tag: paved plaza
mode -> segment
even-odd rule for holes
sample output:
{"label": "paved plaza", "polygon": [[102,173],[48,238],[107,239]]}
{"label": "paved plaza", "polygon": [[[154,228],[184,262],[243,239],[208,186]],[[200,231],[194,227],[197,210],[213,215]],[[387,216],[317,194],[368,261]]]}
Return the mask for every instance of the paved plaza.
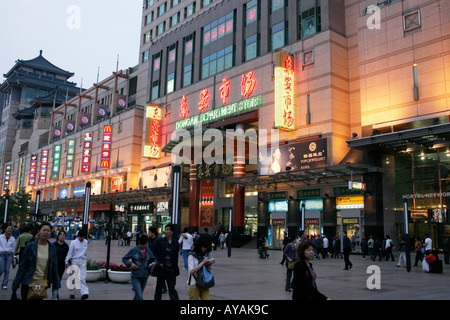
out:
{"label": "paved plaza", "polygon": [[[313,265],[318,277],[317,286],[321,292],[333,300],[448,300],[450,296],[450,265],[444,265],[444,272],[440,274],[431,274],[422,272],[420,265],[412,268],[411,272],[407,272],[405,268],[396,266],[397,262],[388,261],[374,262],[368,258],[363,259],[361,255],[351,255],[353,267],[350,271],[343,270],[344,260],[331,258],[314,261]],[[259,301],[278,300],[291,300],[291,292],[284,291],[285,285],[286,267],[279,264],[282,258],[281,251],[269,250],[270,257],[266,259],[260,259],[252,243],[242,248],[233,248],[229,259],[226,249],[213,251],[212,256],[217,260],[212,269],[215,276],[216,286],[210,290],[212,300],[232,300],[236,301],[251,300]],[[89,300],[132,300],[134,294],[131,288],[131,283],[124,284],[101,281],[88,283],[90,293]],[[96,261],[106,261],[107,247],[104,240],[94,240],[89,243],[88,259]],[[181,273],[177,280],[177,289],[180,299],[188,301],[187,286],[188,272],[183,270],[183,260],[180,255],[179,262]],[[110,258],[110,262],[120,265],[122,256],[126,254],[131,247],[119,246],[117,241],[112,241]],[[374,275],[369,266],[378,266],[380,271],[380,289],[369,289],[367,283],[373,283],[370,277]],[[7,290],[0,290],[0,300],[9,300],[11,296],[11,287],[17,268],[11,268],[9,285]],[[156,278],[150,277],[144,293],[144,300],[153,300]],[[69,300],[69,292],[66,285],[67,274],[63,278],[60,293],[60,300]],[[168,294],[163,294],[163,300],[169,300]],[[411,257],[414,263],[414,252]],[[80,298],[79,293],[76,298]]]}

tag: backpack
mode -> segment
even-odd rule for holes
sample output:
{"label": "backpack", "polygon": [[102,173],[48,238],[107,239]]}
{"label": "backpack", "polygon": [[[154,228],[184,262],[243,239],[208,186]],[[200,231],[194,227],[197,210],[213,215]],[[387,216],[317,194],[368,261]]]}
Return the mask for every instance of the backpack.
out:
{"label": "backpack", "polygon": [[[197,276],[193,275],[189,276],[193,276],[196,281],[196,286],[200,289],[208,289],[214,286],[215,284],[214,276],[207,266],[203,264],[202,268],[197,271]],[[192,253],[189,254],[193,255],[200,262],[201,259],[196,255]]]}

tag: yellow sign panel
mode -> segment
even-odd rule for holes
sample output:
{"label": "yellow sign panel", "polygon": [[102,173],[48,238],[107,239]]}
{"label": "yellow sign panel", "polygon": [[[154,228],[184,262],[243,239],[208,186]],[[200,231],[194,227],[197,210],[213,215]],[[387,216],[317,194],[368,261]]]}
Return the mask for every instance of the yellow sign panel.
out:
{"label": "yellow sign panel", "polygon": [[294,72],[294,57],[284,52],[277,52],[275,68],[275,128],[283,129],[290,131],[295,130],[295,81]]}
{"label": "yellow sign panel", "polygon": [[160,106],[154,105],[147,105],[146,114],[146,118],[147,118],[160,121],[162,120],[162,111]]}
{"label": "yellow sign panel", "polygon": [[337,197],[336,200],[336,205],[347,205],[360,204],[364,204],[364,196],[360,195],[362,196],[345,196]]}

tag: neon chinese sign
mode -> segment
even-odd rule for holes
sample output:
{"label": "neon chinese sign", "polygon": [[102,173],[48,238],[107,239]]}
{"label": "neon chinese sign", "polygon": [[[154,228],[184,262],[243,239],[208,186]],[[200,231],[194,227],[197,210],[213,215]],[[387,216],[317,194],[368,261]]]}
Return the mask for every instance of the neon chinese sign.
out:
{"label": "neon chinese sign", "polygon": [[73,177],[73,172],[75,156],[75,151],[76,139],[69,139],[68,141],[67,152],[66,167],[65,176],[68,177]]}
{"label": "neon chinese sign", "polygon": [[189,107],[188,109],[187,99],[186,95],[183,95],[181,102],[180,108],[180,112],[179,117],[183,119],[186,118],[189,113]]}
{"label": "neon chinese sign", "polygon": [[292,56],[283,52],[278,52],[277,56],[275,72],[275,128],[282,129],[290,131],[295,130],[295,106],[294,102],[295,96],[294,85],[295,87],[294,78],[294,60]]}
{"label": "neon chinese sign", "polygon": [[224,105],[226,105],[227,104],[230,93],[230,81],[226,78],[225,77],[222,81],[222,84],[220,88],[219,89],[221,98]]}
{"label": "neon chinese sign", "polygon": [[52,172],[51,176],[51,180],[58,180],[59,178],[60,165],[61,155],[61,145],[55,145],[54,148],[53,159]]}
{"label": "neon chinese sign", "polygon": [[208,108],[209,108],[209,106],[208,102],[210,98],[209,91],[208,89],[203,89],[200,93],[199,97],[199,101],[198,106],[199,106],[199,110],[202,111]]}
{"label": "neon chinese sign", "polygon": [[85,133],[84,136],[84,141],[82,158],[81,171],[83,173],[89,173],[90,171],[91,156],[92,144],[92,133]]}
{"label": "neon chinese sign", "polygon": [[241,89],[241,95],[244,97],[248,97],[252,95],[255,89],[256,85],[256,81],[253,77],[254,73],[251,71],[246,74],[243,74],[242,76]]}
{"label": "neon chinese sign", "polygon": [[147,121],[146,130],[147,134],[146,143],[144,147],[144,157],[148,158],[159,159],[161,156],[161,149],[159,144],[161,131],[162,111],[160,106],[154,105],[147,105],[146,115]]}
{"label": "neon chinese sign", "polygon": [[41,153],[41,161],[40,172],[39,183],[41,183],[41,184],[46,182],[46,176],[48,167],[48,163],[49,151],[47,150],[43,150]]}
{"label": "neon chinese sign", "polygon": [[110,167],[111,150],[112,138],[112,125],[104,125],[103,132],[102,144],[101,157],[101,161],[100,168],[103,169],[109,169]]}
{"label": "neon chinese sign", "polygon": [[27,183],[31,186],[34,186],[36,181],[37,173],[37,159],[38,155],[36,154],[32,154],[31,157],[30,170],[29,179],[29,183]]}

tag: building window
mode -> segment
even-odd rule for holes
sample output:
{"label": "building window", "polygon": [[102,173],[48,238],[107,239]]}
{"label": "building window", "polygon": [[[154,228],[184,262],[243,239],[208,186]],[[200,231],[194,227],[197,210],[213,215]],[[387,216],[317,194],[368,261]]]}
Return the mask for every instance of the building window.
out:
{"label": "building window", "polygon": [[156,71],[160,69],[161,63],[161,58],[158,53],[154,59],[153,67],[153,71]]}
{"label": "building window", "polygon": [[171,27],[173,27],[179,23],[180,21],[180,12],[177,13],[170,18],[170,23]]}
{"label": "building window", "polygon": [[36,90],[35,88],[27,87],[26,86],[25,95],[24,99],[26,104],[30,104],[33,103],[36,97]]}
{"label": "building window", "polygon": [[157,30],[157,35],[161,35],[164,31],[165,33],[166,23],[165,21],[163,22],[162,23],[158,25]]}
{"label": "building window", "polygon": [[154,0],[146,0],[146,9],[151,8],[149,7],[153,6],[154,2]]}
{"label": "building window", "polygon": [[304,38],[315,34],[321,31],[321,22],[320,11],[321,13],[320,7],[314,7],[310,9],[302,12],[299,17],[299,38]]}
{"label": "building window", "polygon": [[207,6],[213,2],[213,0],[202,0],[202,8],[203,8]]}
{"label": "building window", "polygon": [[287,27],[285,22],[284,21],[275,25],[271,28],[271,51],[275,50],[282,47],[286,45],[286,33]]}
{"label": "building window", "polygon": [[151,30],[147,32],[146,32],[144,36],[144,44],[150,42],[152,39],[152,30]]}
{"label": "building window", "polygon": [[250,24],[257,21],[258,19],[259,10],[258,9],[258,0],[252,0],[246,4],[246,25]]}
{"label": "building window", "polygon": [[148,14],[145,18],[145,25],[147,25],[153,21],[154,16],[154,12],[152,10],[152,12]]}
{"label": "building window", "polygon": [[152,83],[152,95],[151,99],[153,100],[159,98],[159,80],[157,80]]}
{"label": "building window", "polygon": [[167,80],[167,86],[166,90],[167,94],[172,93],[175,89],[175,73],[172,73],[168,75]]}
{"label": "building window", "polygon": [[191,84],[192,84],[192,65],[189,65],[184,68],[183,81],[183,87],[185,87]]}
{"label": "building window", "polygon": [[142,58],[142,63],[147,62],[149,59],[150,51],[148,50],[144,52]]}
{"label": "building window", "polygon": [[230,13],[222,17],[208,25],[204,27],[203,32],[203,47],[204,47],[227,35],[232,34],[234,30],[234,12],[230,12]]}
{"label": "building window", "polygon": [[233,66],[234,56],[233,45],[226,48],[210,55],[202,60],[202,78],[204,79],[217,73],[230,68]]}
{"label": "building window", "polygon": [[255,58],[260,55],[260,43],[259,38],[260,38],[259,34],[254,34],[246,39],[245,44],[245,53],[244,61],[248,61]]}
{"label": "building window", "polygon": [[185,18],[187,18],[191,16],[195,13],[196,5],[196,3],[194,2],[192,3],[185,8]]}
{"label": "building window", "polygon": [[271,9],[272,13],[276,11],[285,7],[285,0],[271,0]]}
{"label": "building window", "polygon": [[179,4],[181,1],[182,0],[172,0],[171,6],[172,8]]}
{"label": "building window", "polygon": [[160,6],[158,8],[158,17],[162,16],[166,11],[167,9],[167,4],[166,2],[164,3]]}
{"label": "building window", "polygon": [[[175,62],[176,60],[176,47],[172,49],[169,52],[168,63],[170,64]],[[173,45],[172,47],[174,47]]]}

